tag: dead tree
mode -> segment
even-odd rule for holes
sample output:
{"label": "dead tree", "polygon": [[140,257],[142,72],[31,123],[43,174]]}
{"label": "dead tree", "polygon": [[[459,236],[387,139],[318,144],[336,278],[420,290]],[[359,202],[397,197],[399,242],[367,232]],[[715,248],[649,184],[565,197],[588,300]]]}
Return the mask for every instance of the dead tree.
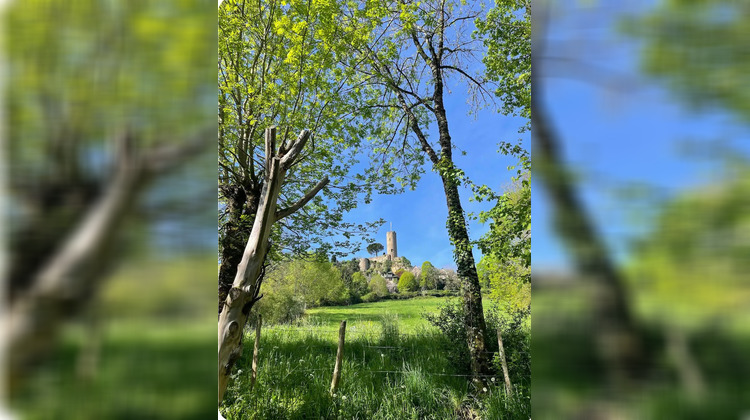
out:
{"label": "dead tree", "polygon": [[276,209],[277,201],[287,173],[300,158],[300,154],[310,135],[309,130],[303,130],[295,141],[288,144],[284,143],[276,150],[276,128],[272,127],[265,131],[265,165],[263,186],[251,232],[233,282],[226,299],[218,321],[218,362],[219,384],[218,403],[223,400],[228,381],[232,368],[242,352],[242,333],[252,306],[260,298],[259,293],[266,255],[270,247],[269,237],[274,223],[300,209],[316,195],[329,181],[327,177],[320,181],[295,203],[288,208]]}
{"label": "dead tree", "polygon": [[57,249],[43,263],[26,288],[14,295],[7,312],[3,314],[2,342],[7,346],[8,368],[6,376],[11,396],[35,366],[53,352],[58,332],[63,324],[87,306],[104,279],[104,274],[117,258],[112,249],[115,243],[114,239],[136,202],[151,180],[176,167],[204,150],[211,144],[212,134],[203,130],[191,141],[138,151],[134,146],[135,140],[130,134],[122,135],[118,141],[119,151],[113,177],[103,188],[103,192],[98,200],[94,201]]}

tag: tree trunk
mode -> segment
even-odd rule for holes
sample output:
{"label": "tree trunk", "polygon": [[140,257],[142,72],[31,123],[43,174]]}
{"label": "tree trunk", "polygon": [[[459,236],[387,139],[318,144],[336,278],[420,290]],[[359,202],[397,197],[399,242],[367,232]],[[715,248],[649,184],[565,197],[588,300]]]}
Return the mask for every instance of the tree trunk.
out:
{"label": "tree trunk", "polygon": [[464,310],[464,321],[467,331],[467,343],[471,360],[471,369],[475,382],[481,380],[482,375],[487,375],[491,373],[489,359],[486,348],[486,326],[483,311],[481,289],[474,258],[458,190],[457,181],[446,176],[442,176],[449,214],[447,224],[449,237],[454,247],[454,256],[457,266],[457,273],[461,281]]}
{"label": "tree trunk", "polygon": [[296,203],[288,208],[277,211],[276,205],[287,171],[296,160],[310,135],[309,131],[304,130],[296,141],[286,147],[282,145],[283,154],[277,155],[275,142],[276,127],[266,129],[265,146],[265,166],[264,181],[257,212],[255,216],[251,232],[235,277],[219,317],[218,326],[218,368],[219,382],[218,403],[223,400],[231,370],[242,352],[242,334],[250,311],[257,300],[262,279],[265,258],[270,247],[269,238],[272,226],[275,222],[299,209],[317,194],[328,182],[328,177],[321,181]]}
{"label": "tree trunk", "polygon": [[220,255],[221,261],[219,269],[219,280],[218,313],[220,314],[224,306],[225,301],[232,286],[233,281],[236,275],[236,271],[242,259],[243,253],[251,228],[242,222],[242,215],[253,215],[257,213],[260,191],[254,191],[248,194],[248,189],[243,186],[232,185],[221,187],[222,193],[227,200],[229,215],[228,220],[223,227],[223,235],[220,239]]}
{"label": "tree trunk", "polygon": [[54,253],[41,264],[38,273],[32,277],[32,284],[16,296],[2,319],[6,328],[2,329],[0,341],[7,344],[9,394],[13,394],[34,367],[54,350],[57,336],[61,326],[89,302],[104,279],[104,274],[119,257],[112,249],[123,222],[150,180],[175,168],[190,158],[205,150],[211,136],[208,131],[200,130],[193,139],[179,144],[168,144],[147,150],[136,150],[134,137],[126,131],[117,141],[119,152],[115,158],[113,179],[103,187],[101,196],[92,204]]}
{"label": "tree trunk", "polygon": [[97,202],[83,221],[34,280],[33,285],[26,294],[17,298],[10,309],[7,330],[9,387],[11,395],[31,369],[52,351],[61,325],[89,301],[110,261],[112,238],[139,190],[137,173],[123,170],[109,187],[105,195]]}
{"label": "tree trunk", "polygon": [[615,384],[621,384],[632,379],[643,370],[645,358],[642,338],[633,320],[628,303],[626,289],[621,275],[610,258],[605,245],[590,223],[590,218],[575,193],[558,148],[560,143],[539,100],[539,94],[534,94],[531,109],[533,136],[534,175],[538,177],[550,201],[555,218],[554,222],[557,231],[571,255],[577,272],[588,280],[596,292],[594,298],[595,336],[599,354],[611,381]]}

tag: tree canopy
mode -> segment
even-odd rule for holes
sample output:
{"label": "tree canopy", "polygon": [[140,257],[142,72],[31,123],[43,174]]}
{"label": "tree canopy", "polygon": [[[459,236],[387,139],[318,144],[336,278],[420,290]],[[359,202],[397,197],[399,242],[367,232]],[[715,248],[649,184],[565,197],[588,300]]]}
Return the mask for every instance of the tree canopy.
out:
{"label": "tree canopy", "polygon": [[384,246],[382,244],[378,243],[372,243],[367,246],[367,251],[374,256],[376,256],[381,252],[384,250]]}
{"label": "tree canopy", "polygon": [[409,292],[416,291],[419,287],[419,282],[411,272],[407,271],[400,276],[398,283],[398,292]]}

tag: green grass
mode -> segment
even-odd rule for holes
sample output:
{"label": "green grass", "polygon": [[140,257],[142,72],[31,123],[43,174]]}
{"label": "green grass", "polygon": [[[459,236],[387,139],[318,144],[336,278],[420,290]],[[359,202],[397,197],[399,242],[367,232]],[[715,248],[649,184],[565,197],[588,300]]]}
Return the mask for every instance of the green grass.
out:
{"label": "green grass", "polygon": [[215,341],[206,338],[215,335],[215,323],[155,320],[149,323],[145,320],[129,321],[122,320],[107,328],[103,338],[99,367],[95,377],[90,380],[81,380],[76,373],[77,358],[84,342],[85,332],[76,326],[67,329],[54,359],[37,369],[24,388],[13,400],[13,407],[26,419],[94,420],[99,419],[185,419],[201,420],[215,416],[216,365],[209,360],[215,360]]}
{"label": "green grass", "polygon": [[[258,382],[253,390],[249,389],[254,334],[248,330],[244,352],[228,389],[222,410],[228,420],[251,419],[444,419],[468,418],[472,413],[495,419],[528,419],[530,412],[528,397],[516,393],[507,399],[501,387],[489,385],[487,390],[473,390],[464,372],[458,372],[445,355],[451,350],[450,345],[438,331],[420,317],[423,312],[436,312],[438,307],[447,298],[418,298],[404,301],[388,301],[340,307],[327,307],[310,310],[301,326],[271,326],[263,328],[260,345]],[[342,319],[347,319],[346,341],[340,389],[332,396],[329,391],[337,347],[338,327]],[[495,384],[500,384],[500,377],[496,377]]]}
{"label": "green grass", "polygon": [[[591,312],[591,295],[584,286],[574,286],[562,289],[537,289],[533,291],[534,307],[533,311],[534,327],[532,375],[535,417],[553,416],[558,419],[574,416],[585,407],[590,408],[606,403],[623,418],[663,419],[741,418],[748,413],[750,401],[745,378],[750,377],[750,366],[745,355],[750,354],[750,335],[744,330],[723,324],[689,328],[685,332],[690,343],[690,351],[705,379],[706,394],[700,399],[690,397],[681,386],[678,375],[665,350],[664,336],[671,323],[684,326],[699,323],[687,323],[682,319],[653,319],[640,312],[637,320],[643,332],[650,364],[643,379],[628,391],[613,395],[607,393],[602,366],[597,356],[592,332],[596,321]],[[701,314],[692,314],[696,319]]]}
{"label": "green grass", "polygon": [[383,315],[392,315],[397,317],[400,331],[404,333],[412,333],[431,326],[422,318],[422,313],[426,312],[433,313],[437,311],[439,305],[449,299],[438,297],[425,297],[406,300],[391,300],[369,303],[364,303],[347,306],[325,307],[310,309],[306,312],[305,321],[313,325],[324,327],[337,328],[342,320],[346,319],[348,328],[354,327],[363,329],[379,327],[379,323]]}

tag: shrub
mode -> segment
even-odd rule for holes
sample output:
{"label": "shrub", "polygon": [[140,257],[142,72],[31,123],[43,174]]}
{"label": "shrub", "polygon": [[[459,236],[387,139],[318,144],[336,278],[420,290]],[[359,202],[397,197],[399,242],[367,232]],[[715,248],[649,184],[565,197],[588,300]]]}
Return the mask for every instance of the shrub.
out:
{"label": "shrub", "polygon": [[367,302],[365,303],[372,302],[376,302],[380,300],[381,300],[381,298],[378,294],[373,292],[369,292],[361,297],[362,302]]}
{"label": "shrub", "polygon": [[265,324],[277,324],[290,323],[296,320],[304,314],[304,302],[300,298],[295,296],[293,292],[290,288],[279,288],[271,293],[267,293],[256,304],[253,311],[262,314]]}
{"label": "shrub", "polygon": [[434,267],[429,261],[425,261],[422,265],[421,269],[420,278],[420,285],[421,289],[426,290],[431,290],[436,289],[437,285],[437,281],[438,273]]}
{"label": "shrub", "polygon": [[[497,329],[501,329],[506,357],[511,378],[514,385],[526,386],[530,385],[530,335],[524,327],[524,323],[530,312],[530,308],[513,312],[508,319],[501,319],[500,312],[495,306],[486,310],[485,317],[487,329],[486,346],[488,351],[497,352],[498,348],[496,335]],[[455,300],[442,305],[437,314],[423,314],[424,318],[433,325],[437,327],[446,338],[449,345],[446,353],[451,363],[460,371],[466,373],[470,373],[470,361],[467,343],[467,334],[464,322],[464,310],[461,300]],[[497,372],[501,372],[497,355],[494,360]]]}
{"label": "shrub", "polygon": [[389,294],[387,287],[386,281],[383,277],[378,274],[374,274],[370,280],[369,284],[369,288],[371,292],[377,294],[380,298]]}
{"label": "shrub", "polygon": [[398,285],[398,292],[411,292],[416,291],[419,287],[419,283],[415,277],[411,272],[404,272],[399,280]]}

